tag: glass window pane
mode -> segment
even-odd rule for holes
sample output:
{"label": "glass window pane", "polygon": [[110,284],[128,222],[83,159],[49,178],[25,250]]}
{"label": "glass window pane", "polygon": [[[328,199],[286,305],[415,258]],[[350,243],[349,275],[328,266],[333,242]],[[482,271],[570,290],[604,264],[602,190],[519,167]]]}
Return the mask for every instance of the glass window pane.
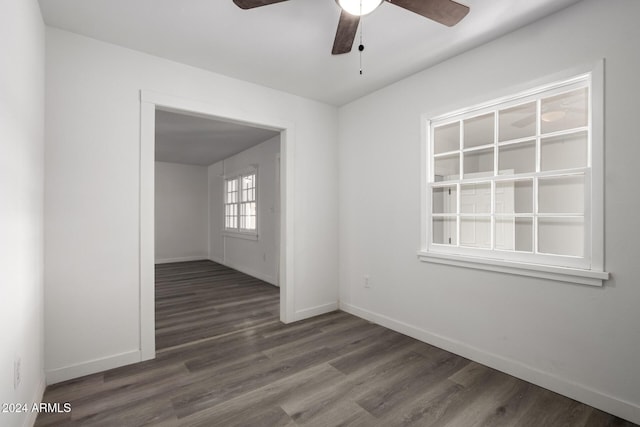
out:
{"label": "glass window pane", "polygon": [[516,218],[515,223],[515,251],[533,252],[533,218]]}
{"label": "glass window pane", "polygon": [[499,154],[499,175],[515,174],[520,173],[528,173],[535,172],[536,164],[536,142],[533,140],[499,147],[498,156]]}
{"label": "glass window pane", "polygon": [[461,213],[490,213],[491,199],[491,183],[481,183],[479,184],[469,184],[461,185],[460,209]]}
{"label": "glass window pane", "polygon": [[533,218],[500,217],[502,218],[496,218],[495,227],[495,249],[529,252],[533,252]]}
{"label": "glass window pane", "polygon": [[570,176],[547,178],[540,178],[538,182],[538,209],[540,213],[584,213],[584,201],[585,182],[583,174],[582,175]]}
{"label": "glass window pane", "polygon": [[491,224],[490,218],[486,217],[461,217],[460,232],[460,245],[462,246],[480,248],[490,248],[491,246],[490,236]]}
{"label": "glass window pane", "polygon": [[236,192],[231,192],[227,193],[227,203],[236,203],[237,201],[237,197],[238,193]]}
{"label": "glass window pane", "polygon": [[482,145],[493,144],[494,142],[494,126],[495,124],[494,119],[495,115],[493,112],[488,114],[483,115],[464,120],[464,148],[469,148]]}
{"label": "glass window pane", "polygon": [[456,186],[448,186],[446,187],[438,187],[432,189],[432,212],[437,214],[448,213],[457,213],[457,190]]}
{"label": "glass window pane", "polygon": [[494,167],[494,149],[492,148],[479,150],[464,153],[464,178],[470,178],[484,176],[489,176],[493,175]]}
{"label": "glass window pane", "polygon": [[447,217],[445,218],[440,217],[436,218],[433,218],[432,237],[432,242],[435,244],[446,244],[457,245],[457,231],[456,218]]}
{"label": "glass window pane", "polygon": [[584,257],[584,231],[585,227],[583,218],[538,218],[538,251],[541,253]]}
{"label": "glass window pane", "polygon": [[567,169],[585,167],[587,166],[587,157],[588,139],[587,132],[581,132],[573,134],[541,139],[541,170],[546,171]]}
{"label": "glass window pane", "polygon": [[458,150],[460,147],[460,125],[458,121],[454,123],[434,128],[434,154],[436,154]]}
{"label": "glass window pane", "polygon": [[518,180],[516,181],[502,181],[496,183],[495,206],[495,212],[502,214],[529,213],[533,212],[533,180]]}
{"label": "glass window pane", "polygon": [[436,158],[434,161],[435,168],[434,175],[434,181],[445,181],[450,180],[459,179],[460,173],[459,154],[455,154],[455,155],[443,157]]}
{"label": "glass window pane", "polygon": [[247,175],[242,177],[242,188],[244,189],[251,188],[253,185],[253,179],[254,175]]}
{"label": "glass window pane", "polygon": [[588,88],[583,88],[573,91],[543,99],[541,105],[541,129],[542,133],[547,133],[587,126],[588,122]]}
{"label": "glass window pane", "polygon": [[499,111],[499,141],[505,141],[533,136],[536,134],[536,102],[532,102]]}

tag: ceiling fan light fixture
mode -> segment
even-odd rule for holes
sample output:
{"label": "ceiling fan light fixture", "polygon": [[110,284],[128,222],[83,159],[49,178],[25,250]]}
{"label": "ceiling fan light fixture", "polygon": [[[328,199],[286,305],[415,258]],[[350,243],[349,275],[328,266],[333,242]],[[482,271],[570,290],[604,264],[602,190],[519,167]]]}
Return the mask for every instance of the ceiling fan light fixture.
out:
{"label": "ceiling fan light fixture", "polygon": [[350,14],[356,16],[361,16],[366,15],[370,13],[376,9],[381,4],[383,0],[337,0],[338,5],[345,11]]}

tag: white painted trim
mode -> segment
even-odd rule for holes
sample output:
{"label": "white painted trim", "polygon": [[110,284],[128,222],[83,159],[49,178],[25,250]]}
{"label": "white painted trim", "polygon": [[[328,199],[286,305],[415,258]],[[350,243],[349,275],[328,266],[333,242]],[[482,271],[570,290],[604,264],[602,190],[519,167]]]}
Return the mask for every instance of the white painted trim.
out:
{"label": "white painted trim", "polygon": [[313,307],[296,311],[295,316],[295,321],[298,321],[328,313],[338,310],[339,303],[337,301],[328,303]]}
{"label": "white painted trim", "polygon": [[141,352],[138,350],[128,352],[114,355],[60,368],[52,370],[46,371],[46,379],[47,385],[53,384],[80,377],[91,374],[105,371],[126,365],[137,363],[141,361]]}
{"label": "white painted trim", "polygon": [[[251,165],[241,168],[230,173],[225,170],[223,176],[223,180],[230,180],[243,177],[244,176],[258,173],[258,164],[251,164]],[[239,187],[238,186],[240,192],[240,185]],[[222,161],[224,162],[226,160],[226,159]],[[257,186],[257,179],[256,184]]]}
{"label": "white painted trim", "polygon": [[222,232],[222,236],[225,238],[234,238],[258,241],[259,237],[258,233],[251,232],[235,231],[226,229]]}
{"label": "white painted trim", "polygon": [[285,323],[293,322],[295,318],[295,273],[294,264],[295,248],[294,227],[295,189],[294,185],[295,133],[294,125],[288,125],[281,133],[280,157],[281,155],[280,182],[280,265],[279,273],[280,301],[280,320]]}
{"label": "white painted trim", "polygon": [[207,260],[209,259],[208,254],[202,254],[204,255],[196,256],[182,257],[172,258],[156,259],[155,264],[162,264],[179,262],[196,261],[203,260]]}
{"label": "white painted trim", "polygon": [[[258,165],[254,164],[239,170],[231,174],[227,174],[225,166],[226,158],[223,162],[223,210],[223,234],[232,237],[244,238],[250,240],[258,240],[261,219],[261,215],[259,215],[260,195]],[[240,227],[242,215],[241,208],[242,204],[247,202],[242,198],[242,178],[250,175],[254,175],[254,183],[255,199],[248,202],[254,202],[256,205],[256,225],[255,229],[244,229]],[[237,228],[226,228],[226,205],[237,205],[237,211],[236,218],[237,222]],[[227,203],[228,190],[227,183],[233,180],[237,180],[237,202],[233,203]]]}
{"label": "white painted trim", "polygon": [[280,150],[283,161],[281,172],[281,220],[280,293],[280,320],[286,324],[295,320],[294,277],[294,220],[295,125],[291,121],[261,113],[251,112],[229,105],[212,105],[201,101],[173,96],[147,90],[140,90],[141,108],[140,143],[140,353],[143,361],[155,357],[155,342],[154,259],[154,182],[155,112],[156,108],[179,113],[224,120],[232,123],[245,124],[281,131]]}
{"label": "white painted trim", "polygon": [[593,119],[591,133],[592,140],[591,145],[592,168],[591,179],[591,225],[592,229],[591,244],[591,255],[592,261],[591,268],[597,270],[604,270],[605,261],[604,246],[604,169],[605,161],[604,146],[605,142],[604,125],[605,116],[604,109],[605,102],[604,95],[605,62],[603,58],[594,65],[591,71],[591,106]]}
{"label": "white painted trim", "polygon": [[595,286],[603,286],[603,281],[609,279],[609,273],[605,272],[547,265],[532,264],[521,262],[506,260],[497,260],[493,259],[459,255],[449,253],[445,254],[423,251],[419,251],[418,256],[421,261],[448,265],[492,271],[510,274],[541,278],[557,281],[581,284]]}
{"label": "white painted trim", "polygon": [[258,272],[254,271],[255,270],[245,268],[244,266],[231,263],[227,262],[218,262],[221,264],[250,276],[266,282],[270,284],[275,286],[276,282],[275,277]]}
{"label": "white painted trim", "polygon": [[224,260],[215,256],[210,255],[208,259],[211,261],[216,262],[216,263],[224,265]]}
{"label": "white painted trim", "polygon": [[[40,403],[43,401],[43,397],[46,387],[46,380],[45,374],[43,371],[41,374],[41,379],[37,385],[36,390],[32,399],[29,403]],[[38,415],[38,411],[29,411],[28,414],[23,423],[23,427],[32,427],[35,423]]]}
{"label": "white painted trim", "polygon": [[236,270],[253,277],[266,282],[269,284],[279,288],[279,287],[276,283],[276,278],[269,275],[265,275],[261,273],[254,272],[253,270],[245,269],[241,267],[235,266],[225,262],[223,259],[215,257],[208,257],[209,260]]}
{"label": "white painted trim", "polygon": [[445,336],[439,335],[389,317],[349,304],[341,302],[340,309],[344,311],[424,342],[435,346],[542,387],[587,404],[604,411],[636,423],[640,423],[640,406],[584,385],[525,364],[513,359],[501,356]]}
{"label": "white painted trim", "polygon": [[140,208],[139,228],[140,232],[139,251],[139,270],[140,274],[139,301],[140,308],[139,329],[140,351],[141,361],[155,358],[155,217],[155,105],[147,103],[141,103],[140,132],[140,186],[139,190]]}
{"label": "white painted trim", "polygon": [[[419,260],[469,268],[474,268],[595,286],[603,286],[603,280],[608,280],[609,275],[604,269],[604,72],[604,59],[596,62],[575,67],[540,79],[530,84],[531,88],[523,90],[507,89],[512,95],[503,95],[493,100],[432,118],[427,114],[421,115],[421,249],[418,253]],[[540,172],[538,166],[535,173],[520,174],[513,176],[488,176],[476,179],[461,178],[447,182],[432,182],[434,165],[431,153],[434,122],[438,125],[460,121],[461,143],[459,149],[450,153],[464,153],[462,145],[463,119],[500,108],[518,105],[549,94],[561,93],[586,84],[590,89],[591,122],[583,129],[590,129],[591,166],[580,169]],[[584,251],[584,257],[577,257],[537,253],[537,219],[542,217],[537,208],[533,210],[534,242],[534,252],[498,251],[494,249],[483,249],[432,243],[431,187],[458,185],[480,181],[491,182],[492,189],[496,182],[505,180],[533,178],[535,195],[537,191],[537,178],[545,176],[559,176],[583,172],[586,178],[585,199],[589,207],[584,215],[586,233]],[[455,216],[460,240],[460,200]],[[545,137],[562,134],[574,133],[576,129],[546,134]],[[491,213],[488,217],[494,217],[493,192],[492,193]],[[463,156],[459,154],[461,174]],[[494,236],[492,220],[491,238],[493,243]],[[494,165],[496,165],[497,151],[494,151]],[[495,140],[489,146],[493,147],[500,142]],[[540,110],[540,100],[536,99],[537,107]],[[538,123],[537,138],[541,135]],[[539,141],[536,145],[538,152],[540,148]],[[540,161],[540,152],[535,156]],[[444,157],[449,153],[440,153]]]}

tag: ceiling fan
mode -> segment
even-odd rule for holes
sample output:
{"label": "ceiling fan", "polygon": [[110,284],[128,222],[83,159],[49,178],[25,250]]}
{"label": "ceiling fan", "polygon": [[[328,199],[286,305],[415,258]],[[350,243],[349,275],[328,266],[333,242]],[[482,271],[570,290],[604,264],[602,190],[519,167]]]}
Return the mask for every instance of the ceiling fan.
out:
{"label": "ceiling fan", "polygon": [[[335,0],[342,9],[340,16],[332,51],[333,55],[347,53],[351,51],[361,17],[373,11],[384,1],[388,2],[442,24],[450,27],[455,25],[469,13],[469,7],[451,0]],[[250,9],[282,2],[288,0],[232,0],[241,9]]]}

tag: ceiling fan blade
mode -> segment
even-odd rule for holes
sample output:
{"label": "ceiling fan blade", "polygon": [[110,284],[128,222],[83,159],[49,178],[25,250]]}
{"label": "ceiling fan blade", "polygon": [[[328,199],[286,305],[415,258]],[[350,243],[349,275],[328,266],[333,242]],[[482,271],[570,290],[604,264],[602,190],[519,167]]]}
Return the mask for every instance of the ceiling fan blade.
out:
{"label": "ceiling fan blade", "polygon": [[342,10],[339,21],[332,51],[332,55],[336,55],[350,52],[356,35],[360,19],[359,16],[354,16]]}
{"label": "ceiling fan blade", "polygon": [[250,9],[254,8],[274,4],[288,0],[232,0],[236,5],[242,9]]}
{"label": "ceiling fan blade", "polygon": [[469,11],[469,7],[451,0],[386,0],[386,1],[430,19],[442,24],[450,27],[455,25],[467,15]]}

